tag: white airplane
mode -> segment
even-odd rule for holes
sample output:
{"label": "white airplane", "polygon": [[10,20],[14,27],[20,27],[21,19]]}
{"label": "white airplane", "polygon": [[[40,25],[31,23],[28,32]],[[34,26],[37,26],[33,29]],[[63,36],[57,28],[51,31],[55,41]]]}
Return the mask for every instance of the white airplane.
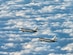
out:
{"label": "white airplane", "polygon": [[27,29],[21,28],[20,30],[23,32],[37,32],[38,28],[37,27],[33,29]]}
{"label": "white airplane", "polygon": [[43,38],[39,38],[39,41],[48,42],[56,42],[57,41],[57,37],[55,36],[51,39]]}

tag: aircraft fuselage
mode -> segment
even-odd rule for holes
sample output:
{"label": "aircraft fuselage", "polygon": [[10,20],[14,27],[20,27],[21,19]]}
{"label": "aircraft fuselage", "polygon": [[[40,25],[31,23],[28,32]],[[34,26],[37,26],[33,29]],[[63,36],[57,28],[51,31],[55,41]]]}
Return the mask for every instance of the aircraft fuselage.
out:
{"label": "aircraft fuselage", "polygon": [[25,29],[20,30],[23,32],[37,32],[37,30]]}
{"label": "aircraft fuselage", "polygon": [[57,42],[54,40],[48,39],[40,38],[39,41],[48,42]]}

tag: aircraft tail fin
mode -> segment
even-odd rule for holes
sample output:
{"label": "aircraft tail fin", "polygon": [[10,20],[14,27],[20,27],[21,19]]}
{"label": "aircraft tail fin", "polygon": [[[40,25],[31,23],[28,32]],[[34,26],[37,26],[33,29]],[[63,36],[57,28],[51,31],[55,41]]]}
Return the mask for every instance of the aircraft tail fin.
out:
{"label": "aircraft tail fin", "polygon": [[57,40],[57,37],[55,36],[51,39],[55,41]]}
{"label": "aircraft tail fin", "polygon": [[24,28],[20,28],[20,31],[24,32]]}
{"label": "aircraft tail fin", "polygon": [[38,27],[36,27],[32,30],[38,30]]}
{"label": "aircraft tail fin", "polygon": [[24,28],[20,28],[20,30],[24,30]]}

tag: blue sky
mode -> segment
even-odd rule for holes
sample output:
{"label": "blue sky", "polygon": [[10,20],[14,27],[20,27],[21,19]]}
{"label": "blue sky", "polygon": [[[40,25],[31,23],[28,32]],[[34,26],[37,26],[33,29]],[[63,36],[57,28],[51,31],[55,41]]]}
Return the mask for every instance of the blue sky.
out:
{"label": "blue sky", "polygon": [[[73,55],[73,1],[71,0],[0,0],[0,55]],[[57,42],[53,43],[43,42],[38,41],[38,38],[42,37],[43,38],[51,38],[55,35],[56,35],[58,39]],[[21,27],[33,29],[36,27],[38,27],[38,32],[34,33],[25,33],[24,31],[24,33],[20,31],[20,28],[23,28]]]}

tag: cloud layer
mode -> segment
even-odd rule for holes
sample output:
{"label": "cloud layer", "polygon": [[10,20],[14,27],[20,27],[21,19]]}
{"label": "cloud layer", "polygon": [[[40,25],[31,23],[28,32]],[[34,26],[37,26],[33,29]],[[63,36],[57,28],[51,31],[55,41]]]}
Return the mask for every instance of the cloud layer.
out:
{"label": "cloud layer", "polygon": [[[1,25],[0,30],[0,54],[3,55],[3,54],[6,55],[73,55],[73,46],[72,48],[73,44],[73,11],[72,13],[73,5],[72,6],[73,1],[71,0],[29,0],[31,1],[27,0],[28,1],[24,0],[4,0],[0,1],[0,27]],[[42,42],[38,41],[39,36],[40,37],[47,38],[52,38],[55,34],[58,38],[58,42],[54,43],[50,43]],[[38,27],[38,32],[34,33],[24,33],[20,31],[20,27],[21,29],[22,27],[30,29],[35,29],[33,28]]]}

